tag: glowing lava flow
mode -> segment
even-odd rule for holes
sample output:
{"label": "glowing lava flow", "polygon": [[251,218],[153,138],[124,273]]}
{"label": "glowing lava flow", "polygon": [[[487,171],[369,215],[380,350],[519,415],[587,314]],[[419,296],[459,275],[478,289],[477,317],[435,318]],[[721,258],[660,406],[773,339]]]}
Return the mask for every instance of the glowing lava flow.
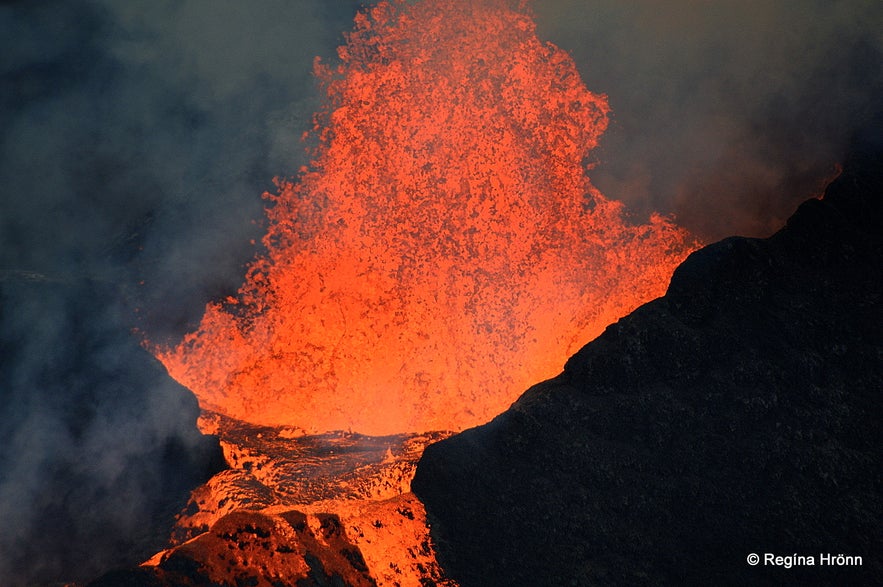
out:
{"label": "glowing lava flow", "polygon": [[601,332],[606,325],[663,292],[673,269],[692,248],[688,235],[660,216],[639,227],[626,223],[621,204],[606,199],[588,182],[585,159],[607,125],[608,101],[586,90],[569,55],[539,38],[523,2],[495,0],[383,2],[359,15],[334,67],[315,63],[327,94],[326,107],[316,118],[314,162],[293,182],[279,182],[279,193],[272,196],[264,253],[251,266],[237,297],[209,305],[199,327],[176,347],[156,352],[173,377],[195,392],[203,408],[257,424],[296,426],[311,432],[348,429],[371,435],[462,428],[483,423],[504,409],[530,384],[556,374],[568,355]]}

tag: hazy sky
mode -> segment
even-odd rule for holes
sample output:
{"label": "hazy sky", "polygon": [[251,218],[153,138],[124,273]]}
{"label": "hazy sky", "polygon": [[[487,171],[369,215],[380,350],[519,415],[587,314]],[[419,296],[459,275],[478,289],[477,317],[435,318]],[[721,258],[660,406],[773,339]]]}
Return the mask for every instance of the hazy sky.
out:
{"label": "hazy sky", "polygon": [[608,93],[615,117],[592,177],[605,193],[629,203],[638,213],[653,209],[676,213],[683,224],[709,241],[736,233],[764,237],[782,225],[797,203],[808,196],[830,172],[853,132],[880,106],[883,93],[883,4],[870,0],[838,1],[816,0],[682,0],[659,2],[652,0],[552,0],[536,3],[541,35],[572,52],[590,90]]}

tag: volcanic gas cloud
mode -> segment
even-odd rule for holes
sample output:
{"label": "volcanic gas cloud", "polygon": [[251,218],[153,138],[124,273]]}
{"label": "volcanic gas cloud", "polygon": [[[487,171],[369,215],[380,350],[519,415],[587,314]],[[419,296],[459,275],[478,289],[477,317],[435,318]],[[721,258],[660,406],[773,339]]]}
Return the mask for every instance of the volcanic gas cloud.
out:
{"label": "volcanic gas cloud", "polygon": [[326,104],[314,119],[312,164],[291,181],[278,181],[279,193],[270,196],[264,250],[250,266],[238,295],[209,305],[199,327],[176,346],[155,351],[172,375],[196,394],[203,408],[257,424],[297,426],[311,433],[345,428],[376,435],[410,431],[457,430],[484,422],[506,408],[529,384],[556,374],[568,355],[636,306],[663,293],[673,269],[693,247],[687,233],[657,216],[640,226],[626,222],[622,205],[607,199],[589,182],[587,157],[608,123],[607,97],[587,91],[568,53],[538,39],[526,3],[512,0],[390,0],[360,13],[333,66],[315,61]]}

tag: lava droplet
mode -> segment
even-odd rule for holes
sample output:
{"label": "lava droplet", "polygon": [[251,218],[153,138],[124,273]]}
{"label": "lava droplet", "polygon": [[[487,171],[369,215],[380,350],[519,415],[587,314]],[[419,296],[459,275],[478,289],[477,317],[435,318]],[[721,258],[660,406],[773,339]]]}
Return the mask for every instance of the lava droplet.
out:
{"label": "lava droplet", "polygon": [[585,161],[608,123],[607,97],[588,92],[567,52],[539,40],[526,3],[512,0],[389,0],[359,13],[334,66],[315,61],[326,104],[316,117],[312,163],[295,181],[281,181],[268,209],[269,224],[262,255],[252,263],[237,297],[208,305],[199,328],[173,348],[154,349],[173,377],[196,393],[202,407],[256,424],[295,426],[310,432],[349,429],[372,435],[463,428],[483,423],[505,409],[529,384],[556,375],[567,356],[601,332],[605,326],[663,292],[674,268],[695,246],[690,236],[662,216],[641,225],[627,223],[621,203],[605,198],[589,181]]}

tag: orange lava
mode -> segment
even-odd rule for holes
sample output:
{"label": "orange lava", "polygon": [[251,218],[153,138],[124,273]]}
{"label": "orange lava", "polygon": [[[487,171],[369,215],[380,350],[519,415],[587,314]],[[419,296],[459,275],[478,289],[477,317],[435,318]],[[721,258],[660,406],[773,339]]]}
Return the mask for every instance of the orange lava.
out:
{"label": "orange lava", "polygon": [[315,117],[313,163],[294,181],[279,181],[279,194],[272,195],[264,253],[252,263],[237,297],[208,305],[200,326],[175,347],[155,350],[173,377],[196,393],[202,407],[253,423],[295,426],[307,432],[347,429],[374,435],[412,431],[457,430],[485,422],[503,410],[530,384],[556,374],[567,357],[618,318],[664,292],[673,269],[694,247],[689,235],[660,216],[639,227],[626,222],[621,204],[605,198],[588,180],[586,158],[607,126],[607,98],[587,91],[568,53],[535,37],[535,26],[523,2],[500,0],[390,0],[360,13],[334,67],[315,62],[326,95],[325,108]]}

